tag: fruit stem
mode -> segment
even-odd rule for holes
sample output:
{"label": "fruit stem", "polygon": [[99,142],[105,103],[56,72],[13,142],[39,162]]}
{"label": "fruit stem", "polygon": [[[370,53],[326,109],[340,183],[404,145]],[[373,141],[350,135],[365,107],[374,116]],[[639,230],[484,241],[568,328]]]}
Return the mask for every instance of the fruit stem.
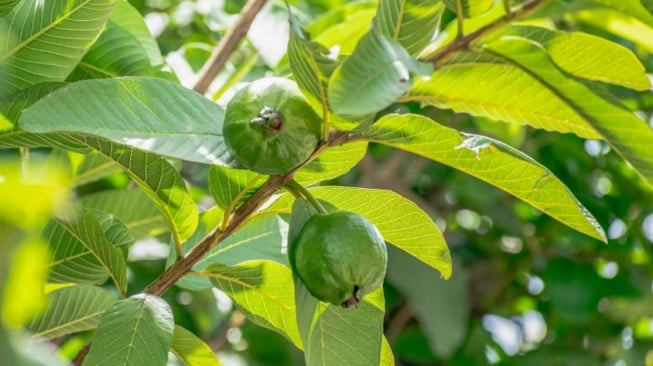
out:
{"label": "fruit stem", "polygon": [[321,203],[303,186],[293,179],[285,183],[285,187],[294,195],[299,198],[303,198],[309,202],[319,213],[324,214],[328,212]]}

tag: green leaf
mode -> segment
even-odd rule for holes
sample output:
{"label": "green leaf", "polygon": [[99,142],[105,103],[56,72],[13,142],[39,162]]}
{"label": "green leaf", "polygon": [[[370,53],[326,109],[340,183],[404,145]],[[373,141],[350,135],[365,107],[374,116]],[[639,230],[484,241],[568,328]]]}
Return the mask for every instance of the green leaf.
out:
{"label": "green leaf", "polygon": [[20,0],[0,0],[0,17],[2,17],[6,15]]}
{"label": "green leaf", "polygon": [[571,132],[585,138],[599,138],[600,136],[592,127],[587,124],[577,110],[560,99],[554,90],[540,80],[519,67],[491,55],[472,52],[463,52],[454,57],[447,64],[440,66],[428,81],[417,79],[411,90],[409,99],[478,116],[485,116],[498,120],[530,126],[551,131]]}
{"label": "green leaf", "polygon": [[438,0],[380,0],[378,5],[377,14],[373,22],[373,26],[378,29],[383,35],[400,43],[410,55],[414,56],[418,55],[431,40],[435,34],[436,29],[440,22],[440,16],[444,8],[442,3]]}
{"label": "green leaf", "polygon": [[640,2],[642,5],[649,13],[653,14],[653,0],[640,0]]}
{"label": "green leaf", "polygon": [[87,211],[93,215],[100,225],[108,242],[117,247],[129,245],[134,242],[134,238],[127,226],[123,223],[115,216],[113,214],[98,210],[92,209],[87,209]]}
{"label": "green leaf", "polygon": [[592,0],[605,5],[637,19],[645,24],[653,24],[653,16],[651,13],[651,0]]}
{"label": "green leaf", "polygon": [[89,80],[73,83],[54,92],[42,99],[24,111],[19,123],[20,128],[34,133],[73,132],[94,135],[122,144],[174,158],[208,164],[228,165],[233,163],[232,157],[227,151],[222,135],[222,127],[224,112],[221,108],[202,96],[177,84],[160,79],[131,77],[127,78]]}
{"label": "green leaf", "polygon": [[336,47],[340,54],[351,54],[359,40],[370,30],[370,24],[375,16],[378,3],[373,0],[363,0],[365,1],[347,2],[325,14],[307,27],[308,31],[315,36],[314,40],[329,49]]}
{"label": "green leaf", "polygon": [[[305,360],[307,365],[340,365],[363,366],[380,364],[382,351],[384,307],[383,289],[381,288],[365,296],[364,300],[355,307],[349,308],[344,308],[321,302],[311,296],[299,279],[295,278],[295,300],[297,304],[297,321],[304,346]],[[387,360],[387,351],[384,351],[384,360]]]}
{"label": "green leaf", "polygon": [[42,315],[33,321],[29,327],[34,338],[45,339],[51,339],[70,334],[96,328],[103,314],[116,300],[109,292],[99,287],[86,285],[81,285],[59,289],[49,294],[47,298],[47,305]]}
{"label": "green leaf", "polygon": [[579,24],[604,31],[634,43],[636,45],[649,53],[653,53],[653,27],[650,26],[653,24],[653,17],[647,16],[652,20],[646,21],[642,21],[639,17],[635,18],[618,11],[607,8],[596,8],[580,11],[574,14],[575,19]]}
{"label": "green leaf", "polygon": [[119,2],[113,10],[104,30],[85,55],[77,67],[67,80],[73,81],[94,78],[103,78],[123,76],[153,76],[163,66],[164,62],[157,44],[147,27],[141,15],[133,6],[126,2]]}
{"label": "green leaf", "polygon": [[217,166],[210,166],[208,174],[208,179],[209,191],[217,206],[224,210],[228,207],[231,203],[242,191],[247,190],[247,192],[240,197],[239,202],[243,202],[253,194],[257,188],[261,186],[265,181],[263,176],[248,170],[240,169],[233,169]]}
{"label": "green leaf", "polygon": [[465,339],[468,327],[468,311],[469,307],[468,292],[469,286],[468,275],[464,267],[458,266],[452,277],[445,282],[435,271],[395,248],[388,248],[389,260],[387,277],[388,281],[406,296],[413,311],[420,327],[428,337],[431,350],[440,358],[447,359],[458,349]]}
{"label": "green leaf", "polygon": [[630,163],[637,172],[651,184],[653,184],[653,149],[651,143],[653,139],[653,131],[646,122],[635,115],[614,98],[596,86],[582,83],[568,77],[556,68],[543,50],[530,42],[524,41],[517,38],[513,38],[509,40],[501,40],[493,42],[487,46],[494,53],[517,65],[533,75],[557,92],[558,98],[582,116],[586,124],[596,130],[624,159]]}
{"label": "green leaf", "polygon": [[69,135],[73,139],[90,147],[116,162],[129,174],[161,211],[171,227],[175,242],[179,245],[191,235],[196,230],[198,219],[198,209],[188,191],[181,176],[168,161],[159,156],[97,138],[85,136]]}
{"label": "green leaf", "polygon": [[492,6],[494,2],[493,0],[443,0],[443,3],[453,12],[457,14],[461,12],[465,18],[470,18],[484,13],[489,10]]}
{"label": "green leaf", "polygon": [[289,15],[290,27],[290,35],[288,47],[288,57],[291,70],[300,89],[309,103],[318,114],[323,116],[328,109],[327,90],[328,79],[338,63],[328,56],[330,51],[323,46],[316,42],[311,41],[308,34],[298,23],[291,11]]}
{"label": "green leaf", "polygon": [[110,277],[122,295],[127,289],[127,278],[126,262],[121,252],[107,240],[101,226],[91,213],[74,209],[77,207],[69,207],[63,210],[45,226],[44,235],[52,254],[52,259],[48,276],[50,281],[61,283],[70,282],[84,284],[102,284]]}
{"label": "green leaf", "polygon": [[[339,209],[355,212],[365,217],[377,227],[386,241],[422,261],[432,268],[440,271],[443,277],[448,278],[451,274],[451,260],[448,248],[442,234],[430,217],[411,201],[398,194],[391,191],[348,187],[324,186],[309,189],[310,193],[317,198],[325,201]],[[269,207],[270,212],[289,212],[294,198],[290,195],[284,195]],[[292,234],[289,234],[289,241],[292,241]]]}
{"label": "green leaf", "polygon": [[652,87],[644,67],[634,54],[627,48],[618,44],[593,35],[580,32],[565,32],[555,31],[540,27],[530,26],[511,26],[502,37],[520,37],[533,40],[545,47],[554,63],[563,70],[579,77],[623,86],[642,91]]}
{"label": "green leaf", "polygon": [[295,179],[303,185],[308,185],[336,178],[348,172],[363,159],[367,150],[367,142],[357,143],[346,144],[330,148],[316,159],[298,171],[295,175]]}
{"label": "green leaf", "polygon": [[174,325],[174,336],[171,349],[172,353],[186,366],[219,366],[221,365],[212,349],[203,341],[194,334],[179,325]]}
{"label": "green leaf", "polygon": [[7,24],[6,44],[0,58],[0,93],[0,97],[12,94],[38,83],[52,81],[63,81],[74,68],[103,28],[117,0],[64,0],[56,1],[22,0],[0,21]]}
{"label": "green leaf", "polygon": [[292,281],[292,274],[288,266],[270,260],[254,260],[245,262],[232,266],[213,264],[206,269],[214,286],[227,294],[250,319],[261,325],[278,332],[286,337],[300,349],[302,345],[295,320],[295,300],[293,296]]}
{"label": "green leaf", "polygon": [[376,28],[372,28],[359,42],[353,54],[344,60],[336,69],[331,77],[328,88],[328,96],[329,104],[333,112],[340,115],[357,115],[377,112],[391,104],[395,99],[408,91],[412,83],[412,74],[423,75],[430,75],[433,67],[429,64],[423,64],[413,59],[399,43],[383,35]]}
{"label": "green leaf", "polygon": [[[213,264],[234,265],[250,260],[257,259],[273,261],[283,264],[287,264],[287,258],[282,246],[284,226],[282,222],[277,215],[266,214],[252,218],[245,225],[214,248],[192,267],[196,271],[202,270]],[[204,277],[189,275],[182,278],[176,285],[195,290],[211,288],[210,282]],[[183,246],[190,249],[195,243],[190,241]],[[215,226],[206,227],[207,232]]]}
{"label": "green leaf", "polygon": [[605,233],[592,215],[573,195],[569,190],[551,171],[523,153],[499,141],[483,136],[462,133],[456,130],[445,127],[423,116],[409,114],[405,115],[392,114],[383,117],[373,126],[363,132],[364,137],[372,141],[393,146],[450,166],[495,186],[530,204],[555,219],[582,233],[599,240],[606,241]]}
{"label": "green leaf", "polygon": [[83,197],[81,201],[82,205],[91,211],[102,211],[113,215],[128,228],[135,240],[151,236],[155,236],[170,230],[162,214],[149,197],[141,189],[128,189],[126,190],[106,191],[95,193],[91,195]]}
{"label": "green leaf", "polygon": [[173,332],[174,324],[172,311],[167,303],[162,299],[153,295],[145,294],[139,294],[117,302],[107,310],[101,320],[88,353],[84,361],[84,365],[92,366],[107,365],[154,366],[167,364],[168,355],[173,339]]}
{"label": "green leaf", "polygon": [[67,84],[62,82],[51,82],[49,83],[43,83],[32,86],[20,92],[0,98],[0,112],[6,116],[11,121],[15,123],[17,122],[21,115],[23,110],[45,96]]}

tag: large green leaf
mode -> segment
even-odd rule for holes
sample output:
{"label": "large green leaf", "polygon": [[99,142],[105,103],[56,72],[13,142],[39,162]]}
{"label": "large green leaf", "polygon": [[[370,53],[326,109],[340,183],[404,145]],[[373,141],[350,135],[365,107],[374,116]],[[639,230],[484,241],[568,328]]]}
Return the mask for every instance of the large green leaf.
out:
{"label": "large green leaf", "polygon": [[92,151],[88,154],[84,154],[80,163],[75,166],[72,184],[75,186],[80,186],[106,177],[120,170],[120,167],[113,161],[100,153]]}
{"label": "large green leaf", "polygon": [[297,321],[303,342],[306,365],[340,365],[363,366],[384,364],[388,361],[382,358],[384,303],[382,287],[365,296],[364,300],[354,307],[344,308],[321,302],[311,296],[302,283],[295,276],[295,300],[297,304]]}
{"label": "large green leaf", "polygon": [[299,182],[306,185],[328,180],[336,178],[349,172],[356,164],[362,160],[367,150],[367,143],[361,143],[345,144],[331,148],[321,155],[316,159],[298,171],[295,175],[295,179]]}
{"label": "large green leaf", "polygon": [[208,345],[193,333],[178,325],[175,325],[174,330],[174,336],[171,348],[172,353],[182,362],[184,366],[219,366],[221,365],[216,356],[216,355]]}
{"label": "large green leaf", "polygon": [[529,26],[512,26],[503,33],[501,37],[518,37],[533,40],[545,47],[554,63],[562,69],[574,75],[584,78],[623,86],[642,91],[650,88],[651,84],[644,67],[634,54],[627,48],[618,44],[593,35],[580,32],[560,32],[541,27]]}
{"label": "large green leaf", "polygon": [[595,85],[583,83],[570,78],[556,68],[544,50],[531,42],[517,38],[512,38],[508,40],[499,40],[491,43],[486,47],[494,53],[528,72],[557,93],[559,99],[572,108],[581,116],[587,125],[595,129],[625,160],[629,162],[641,176],[653,185],[653,130],[646,122],[635,115],[614,98],[610,96]]}
{"label": "large green leaf", "polygon": [[419,326],[428,337],[430,346],[435,355],[445,359],[450,357],[462,344],[467,334],[469,317],[469,306],[468,293],[469,289],[468,274],[464,268],[457,267],[450,279],[445,281],[435,271],[395,248],[388,248],[389,260],[387,277],[388,281],[405,295],[408,300],[410,306],[419,322]]}
{"label": "large green leaf", "polygon": [[217,206],[223,209],[227,208],[237,196],[241,195],[239,202],[243,201],[250,197],[260,185],[265,183],[264,176],[248,170],[240,169],[233,169],[217,166],[212,166],[209,168],[208,179],[209,191]]}
{"label": "large green leaf", "polygon": [[105,236],[101,226],[91,213],[74,209],[78,207],[73,207],[62,210],[54,219],[49,222],[44,230],[44,235],[52,254],[52,259],[48,276],[50,281],[62,283],[69,282],[87,284],[103,284],[109,276],[123,295],[127,291],[127,276],[126,261],[120,250],[110,243]]}
{"label": "large green leaf", "polygon": [[574,107],[569,105],[559,98],[556,92],[540,80],[519,67],[493,56],[474,52],[464,52],[454,57],[446,64],[439,67],[429,80],[417,79],[407,98],[434,105],[441,108],[450,108],[457,112],[464,112],[479,116],[485,116],[495,119],[560,132],[572,132],[584,138],[599,138],[600,136],[592,127],[587,125],[582,116]]}
{"label": "large green leaf", "polygon": [[399,148],[450,166],[493,185],[532,205],[548,215],[578,231],[603,241],[607,240],[605,234],[595,219],[560,180],[549,170],[525,154],[499,141],[483,136],[462,133],[456,130],[445,127],[423,116],[409,114],[405,115],[390,114],[384,117],[363,133],[366,139]]}
{"label": "large green leaf", "polygon": [[412,83],[413,75],[430,75],[432,68],[430,64],[423,64],[411,58],[405,49],[396,41],[384,35],[376,28],[372,28],[359,42],[353,54],[340,63],[332,75],[328,87],[328,97],[330,108],[334,113],[342,115],[357,115],[377,112],[391,104],[395,99],[408,91]]}
{"label": "large green leaf", "polygon": [[89,80],[73,83],[59,89],[40,100],[24,111],[18,126],[26,131],[38,133],[67,132],[75,132],[97,136],[147,151],[170,157],[207,164],[226,165],[233,163],[232,157],[227,151],[222,135],[223,109],[197,93],[171,82],[153,78],[134,78],[125,78]]}
{"label": "large green leaf", "polygon": [[84,361],[84,365],[93,366],[105,365],[110,366],[154,366],[167,364],[168,355],[173,339],[174,320],[172,312],[168,304],[162,299],[153,295],[145,294],[139,294],[117,302],[105,312],[96,331],[95,338]]}
{"label": "large green leaf", "polygon": [[80,285],[60,289],[48,294],[46,308],[40,316],[32,322],[29,328],[35,338],[44,339],[50,339],[73,333],[94,329],[98,324],[103,314],[116,300],[108,291],[96,286]]}
{"label": "large green leaf", "polygon": [[179,245],[193,233],[197,227],[198,217],[197,207],[187,190],[184,182],[180,175],[169,162],[160,156],[94,137],[77,135],[69,135],[69,137],[101,153],[121,166],[135,181],[161,211],[171,227],[176,244]]}
{"label": "large green leaf", "polygon": [[150,236],[155,236],[170,230],[161,212],[154,204],[150,198],[140,189],[106,191],[95,193],[91,195],[83,197],[81,201],[83,206],[90,210],[95,210],[109,213],[116,216],[129,230],[135,239],[139,239]]}
{"label": "large green leaf", "polygon": [[440,22],[440,16],[444,7],[441,1],[437,0],[380,0],[375,18],[373,24],[384,35],[398,42],[407,50],[410,55],[415,56],[420,53],[433,37]]}
{"label": "large green leaf", "polygon": [[462,12],[462,15],[466,18],[470,18],[482,14],[487,11],[491,8],[494,2],[493,0],[443,0],[444,4],[452,11],[458,14],[458,13]]}
{"label": "large green leaf", "polygon": [[[443,277],[448,278],[451,274],[451,260],[448,248],[441,232],[426,213],[425,213],[411,201],[392,191],[347,187],[326,186],[309,189],[312,195],[329,203],[339,209],[355,212],[365,217],[377,227],[386,241],[422,261],[432,268],[440,271]],[[270,212],[290,212],[294,198],[288,194],[283,196],[269,207]]]}
{"label": "large green leaf", "polygon": [[[8,25],[6,39],[6,43],[0,53],[0,97],[15,93],[37,83],[51,81],[63,81],[75,67],[95,39],[100,34],[117,0],[63,0],[57,1],[23,0],[16,5],[0,22]],[[0,30],[4,25],[0,24]]]}
{"label": "large green leaf", "polygon": [[127,2],[119,2],[113,10],[104,30],[92,46],[84,56],[79,64],[68,79],[72,81],[93,78],[99,78],[125,76],[152,76],[161,69],[164,62],[156,41],[150,33],[140,13],[131,5]]}
{"label": "large green leaf", "polygon": [[[193,267],[195,271],[204,269],[212,264],[235,265],[250,260],[256,259],[273,261],[283,264],[287,263],[287,258],[282,248],[283,234],[283,224],[277,215],[266,214],[253,218],[245,225],[214,248]],[[195,290],[210,288],[210,283],[206,278],[190,274],[181,279],[176,285]],[[183,248],[191,248],[194,243],[190,240]],[[207,233],[213,226],[204,229]]]}
{"label": "large green leaf", "polygon": [[261,325],[276,331],[285,336],[299,348],[303,348],[295,319],[295,302],[292,285],[292,274],[288,266],[270,260],[256,260],[245,262],[232,266],[213,264],[206,269],[213,285],[231,297],[241,310],[247,314],[250,319]]}

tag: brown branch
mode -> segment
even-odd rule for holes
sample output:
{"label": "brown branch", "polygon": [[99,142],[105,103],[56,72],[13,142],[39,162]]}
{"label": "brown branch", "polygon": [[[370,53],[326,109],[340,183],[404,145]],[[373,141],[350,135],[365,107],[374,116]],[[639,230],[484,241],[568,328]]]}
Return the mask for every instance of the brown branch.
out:
{"label": "brown branch", "polygon": [[236,49],[241,40],[245,37],[255,17],[265,4],[267,0],[249,0],[242,10],[239,18],[227,32],[213,51],[210,57],[201,70],[197,81],[193,89],[202,94],[206,93],[209,87],[217,75],[222,69],[231,55]]}
{"label": "brown branch", "polygon": [[460,51],[469,47],[471,43],[493,31],[509,23],[523,18],[529,15],[540,6],[547,2],[549,0],[530,0],[511,10],[511,12],[500,18],[465,36],[456,39],[447,45],[426,58],[426,61],[430,62],[436,65],[456,52]]}

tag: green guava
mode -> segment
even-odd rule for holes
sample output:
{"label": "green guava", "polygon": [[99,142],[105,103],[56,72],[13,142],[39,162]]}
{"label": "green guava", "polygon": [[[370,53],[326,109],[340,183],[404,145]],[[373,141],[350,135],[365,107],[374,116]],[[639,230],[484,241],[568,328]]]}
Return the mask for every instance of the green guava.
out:
{"label": "green guava", "polygon": [[259,173],[273,175],[282,175],[287,173],[310,157],[320,141],[322,129],[322,121],[305,100],[295,82],[288,79],[277,77],[266,77],[255,81],[240,89],[229,102],[226,108],[223,133],[227,148],[240,164],[248,169]]}
{"label": "green guava", "polygon": [[319,300],[348,308],[360,302],[364,296],[382,285],[387,270],[387,250],[385,242],[377,228],[362,216],[355,213],[337,210],[326,214],[317,214],[311,217],[302,228],[297,238],[289,246],[289,260],[293,270],[310,293]]}

